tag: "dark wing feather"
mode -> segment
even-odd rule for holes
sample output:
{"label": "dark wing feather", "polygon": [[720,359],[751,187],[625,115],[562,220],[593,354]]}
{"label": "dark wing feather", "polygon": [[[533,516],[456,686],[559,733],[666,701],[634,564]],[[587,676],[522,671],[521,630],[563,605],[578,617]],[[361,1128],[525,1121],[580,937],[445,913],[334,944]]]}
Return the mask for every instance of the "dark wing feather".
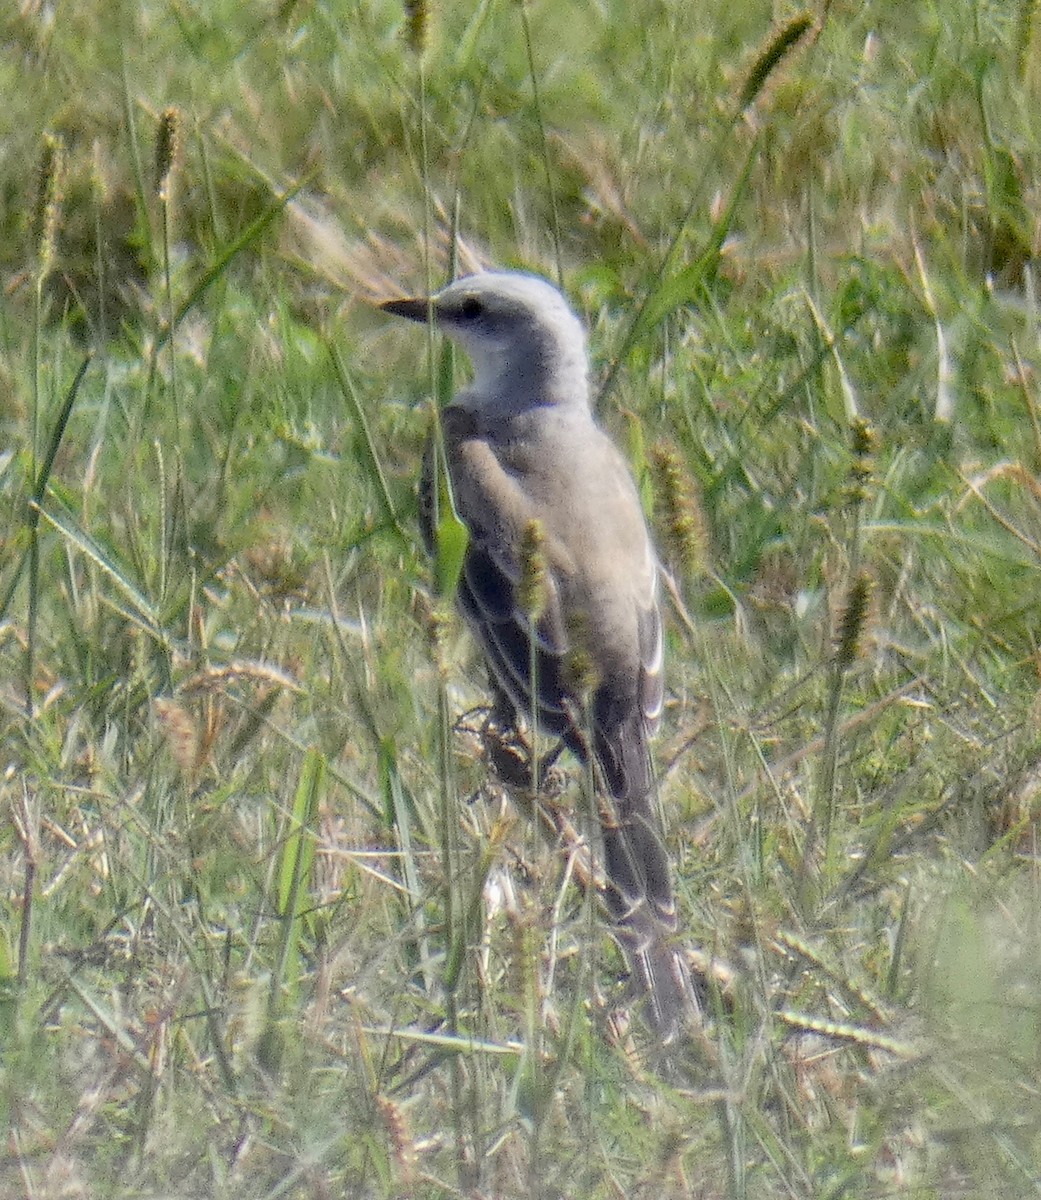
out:
{"label": "dark wing feather", "polygon": [[[442,411],[441,419],[447,460],[456,467],[452,475],[462,518],[471,534],[456,600],[477,637],[498,683],[523,719],[536,718],[541,728],[559,737],[571,734],[573,711],[565,678],[565,660],[569,647],[558,593],[551,575],[548,580],[545,608],[536,623],[519,608],[517,593],[520,570],[516,551],[524,528],[534,514],[526,508],[524,496],[497,469],[490,450],[478,438],[474,415],[456,405]],[[421,487],[420,515],[430,511],[433,488],[433,451],[428,444]],[[481,504],[471,493],[482,486],[501,485],[494,504]],[[488,468],[483,475],[476,468],[462,481],[458,477],[458,464],[465,454],[475,467],[483,464]],[[432,541],[432,524],[428,515],[424,537]],[[533,676],[537,691],[533,703],[532,687]]]}

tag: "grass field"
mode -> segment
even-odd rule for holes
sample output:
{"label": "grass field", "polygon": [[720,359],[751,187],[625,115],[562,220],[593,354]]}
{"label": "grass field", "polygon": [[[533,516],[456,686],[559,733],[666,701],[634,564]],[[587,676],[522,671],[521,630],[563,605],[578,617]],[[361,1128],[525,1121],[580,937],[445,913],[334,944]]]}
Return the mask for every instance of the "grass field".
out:
{"label": "grass field", "polygon": [[[1041,7],[1032,0],[767,3],[674,0],[431,4],[153,0],[23,3],[5,10],[0,48],[0,747],[0,1195],[16,1197],[884,1198],[1022,1197],[1041,1193],[1041,320],[1034,263],[1041,196]],[[581,847],[550,846],[491,770],[479,732],[485,675],[420,549],[413,492],[432,407],[466,366],[371,308],[371,299],[420,291],[480,262],[523,267],[560,279],[589,325],[602,419],[628,451],[677,591],[668,622],[669,705],[656,752],[685,929],[709,995],[703,1034],[656,1068],[638,1021],[626,1023],[623,969],[583,880]],[[576,831],[592,831],[579,768],[563,760]]]}

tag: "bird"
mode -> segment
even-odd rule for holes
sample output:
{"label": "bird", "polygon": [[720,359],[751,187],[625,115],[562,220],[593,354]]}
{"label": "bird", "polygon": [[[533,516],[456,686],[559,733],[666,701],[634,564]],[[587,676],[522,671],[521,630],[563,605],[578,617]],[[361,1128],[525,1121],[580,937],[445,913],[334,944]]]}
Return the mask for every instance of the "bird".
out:
{"label": "bird", "polygon": [[[675,1040],[697,1012],[697,1002],[677,935],[678,922],[669,857],[665,846],[649,743],[661,720],[664,697],[664,639],[659,595],[661,572],[634,479],[624,457],[593,416],[586,331],[560,290],[540,275],[491,269],[456,280],[434,295],[384,301],[382,311],[417,322],[430,322],[468,353],[474,377],[441,411],[441,433],[452,502],[469,535],[456,590],[456,604],[486,657],[496,694],[520,724],[533,720],[540,730],[561,740],[582,762],[594,764],[610,930],[626,961],[648,1026],[664,1046]],[[436,477],[428,451],[420,495],[421,522],[428,549],[435,549]],[[524,583],[533,544],[538,558],[540,596],[534,604]]]}

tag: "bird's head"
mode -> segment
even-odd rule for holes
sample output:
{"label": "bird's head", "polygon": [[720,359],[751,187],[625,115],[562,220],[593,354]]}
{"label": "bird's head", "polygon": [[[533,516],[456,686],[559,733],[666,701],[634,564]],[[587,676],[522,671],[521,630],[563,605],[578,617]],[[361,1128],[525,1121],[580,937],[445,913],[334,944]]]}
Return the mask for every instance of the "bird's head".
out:
{"label": "bird's head", "polygon": [[461,345],[471,359],[476,373],[475,385],[459,400],[477,405],[490,404],[518,407],[534,404],[588,403],[586,342],[583,326],[558,289],[540,277],[517,272],[484,272],[457,280],[432,297],[394,300],[381,304],[383,311],[424,323],[432,318],[435,326]]}

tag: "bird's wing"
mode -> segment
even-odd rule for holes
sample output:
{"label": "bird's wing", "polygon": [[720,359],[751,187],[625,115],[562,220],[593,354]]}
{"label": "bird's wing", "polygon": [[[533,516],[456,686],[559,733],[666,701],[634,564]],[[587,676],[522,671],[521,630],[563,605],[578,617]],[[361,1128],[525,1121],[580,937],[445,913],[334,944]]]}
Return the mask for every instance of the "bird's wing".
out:
{"label": "bird's wing", "polygon": [[[564,551],[552,542],[542,546],[547,568],[538,619],[523,611],[518,594],[521,576],[520,548],[528,526],[537,515],[522,488],[503,467],[487,440],[479,435],[475,416],[459,406],[449,406],[441,413],[442,427],[456,507],[471,534],[457,596],[459,606],[480,640],[498,683],[523,718],[536,721],[549,732],[564,736],[572,730],[573,715],[566,678],[566,657],[571,646],[555,577]],[[429,448],[421,491],[421,515],[431,504],[433,463]],[[429,517],[425,517],[425,540],[433,540]]]}

